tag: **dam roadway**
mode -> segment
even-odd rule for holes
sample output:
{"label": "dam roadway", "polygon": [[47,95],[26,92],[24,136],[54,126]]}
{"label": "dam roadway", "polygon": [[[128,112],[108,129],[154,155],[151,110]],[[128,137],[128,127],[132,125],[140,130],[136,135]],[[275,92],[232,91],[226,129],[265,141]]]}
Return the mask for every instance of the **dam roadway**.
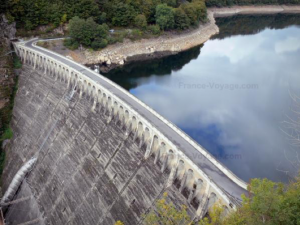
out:
{"label": "dam roadway", "polygon": [[[89,69],[55,53],[48,51],[34,45],[38,41],[36,40],[31,40],[25,43],[25,46],[35,51],[40,52],[50,57],[55,59],[81,73],[103,86],[119,98],[130,105],[131,107],[160,131],[186,155],[189,159],[206,173],[210,179],[214,181],[221,189],[231,197],[238,199],[241,199],[241,194],[245,194],[247,191],[245,188],[246,184],[241,181],[238,185],[233,179],[239,180],[234,174],[218,162],[221,166],[217,166],[197,149],[193,146],[198,143],[188,141],[168,124],[160,119],[136,100],[136,98],[127,93],[125,95],[126,90],[121,87],[114,85],[106,78],[93,72]],[[223,166],[226,171],[222,170]]]}

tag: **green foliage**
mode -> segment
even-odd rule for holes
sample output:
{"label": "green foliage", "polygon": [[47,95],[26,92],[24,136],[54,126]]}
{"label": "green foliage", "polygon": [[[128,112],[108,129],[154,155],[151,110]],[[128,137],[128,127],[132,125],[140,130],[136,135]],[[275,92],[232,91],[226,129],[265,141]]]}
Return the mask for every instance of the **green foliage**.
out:
{"label": "green foliage", "polygon": [[149,24],[148,29],[151,33],[155,35],[159,35],[161,32],[159,25],[150,25]]}
{"label": "green foliage", "polygon": [[199,221],[198,224],[201,225],[220,225],[224,224],[224,209],[217,201],[217,203],[213,205],[212,209],[209,210],[209,217],[206,217]]}
{"label": "green foliage", "polygon": [[92,42],[91,47],[94,49],[98,49],[105,48],[108,44],[108,40],[99,38],[100,37],[96,37],[94,41]]}
{"label": "green foliage", "polygon": [[168,5],[168,6],[175,7],[177,6],[177,0],[162,0],[162,3],[164,3]]}
{"label": "green foliage", "polygon": [[[261,224],[272,225],[293,225],[300,224],[300,172],[298,177],[287,185],[273,182],[267,179],[253,179],[248,186],[249,196],[242,195],[243,202],[241,207],[237,211],[233,211],[225,218],[224,209],[218,202],[209,210],[209,216],[204,218],[197,223],[200,225],[255,225]],[[191,220],[186,211],[186,207],[182,206],[180,209],[176,209],[173,204],[167,202],[167,194],[165,193],[163,198],[156,203],[156,210],[151,212],[145,216],[145,225],[152,225],[194,224]]]}
{"label": "green foliage", "polygon": [[0,138],[0,142],[1,142],[7,139],[11,139],[13,136],[13,132],[11,128],[9,126],[4,132]]}
{"label": "green foliage", "polygon": [[298,176],[296,181],[292,182],[285,188],[282,183],[276,183],[266,179],[261,180],[259,179],[253,179],[248,187],[249,193],[251,193],[248,197],[242,196],[243,200],[243,204],[241,208],[235,213],[231,214],[226,220],[226,224],[234,224],[238,225],[247,224],[251,225],[262,224],[272,225],[287,224],[299,224],[300,220],[300,200],[300,176]]}
{"label": "green foliage", "polygon": [[133,20],[136,14],[132,6],[119,2],[119,3],[112,7],[113,13],[112,24],[116,26],[128,26]]}
{"label": "green foliage", "polygon": [[80,44],[72,39],[64,39],[64,46],[70,49],[70,50],[74,50],[78,49],[79,45]]}
{"label": "green foliage", "polygon": [[[7,9],[11,15],[17,23],[17,27],[21,27],[25,26],[26,30],[31,30],[41,25],[46,25],[51,24],[55,27],[59,26],[62,21],[62,19],[66,21],[71,18],[75,16],[79,16],[81,18],[86,19],[90,17],[97,21],[101,16],[101,12],[99,9],[99,5],[93,0],[55,0],[51,1],[45,0],[7,0]],[[63,18],[65,14],[68,18]]]}
{"label": "green foliage", "polygon": [[138,14],[135,18],[134,22],[136,27],[140,28],[141,29],[145,29],[147,26],[147,21],[145,15],[141,14],[139,16]]}
{"label": "green foliage", "polygon": [[132,30],[130,34],[128,36],[129,39],[134,40],[138,40],[142,38],[143,34],[143,33],[142,31],[138,29],[133,29],[135,30]]}
{"label": "green foliage", "polygon": [[16,69],[20,69],[22,67],[22,63],[20,59],[16,57],[14,57],[13,60],[13,68]]}
{"label": "green foliage", "polygon": [[189,216],[186,211],[187,207],[183,205],[181,207],[178,211],[172,203],[168,203],[167,200],[167,193],[164,193],[163,198],[157,201],[156,205],[156,209],[155,211],[151,211],[150,213],[146,215],[144,222],[145,225],[166,225],[185,224],[189,224],[192,222],[190,217]]}
{"label": "green foliage", "polygon": [[174,10],[175,26],[176,29],[184,30],[189,28],[190,26],[190,20],[188,16],[186,14],[182,8],[178,8]]}
{"label": "green foliage", "polygon": [[207,12],[206,11],[205,2],[201,0],[193,0],[192,2],[181,5],[182,8],[188,17],[190,21],[191,25],[196,25],[200,22],[198,21],[205,21]]}
{"label": "green foliage", "polygon": [[108,26],[105,24],[100,25],[96,23],[93,19],[94,18],[89,18],[85,20],[78,17],[73,17],[69,22],[69,31],[70,39],[66,39],[64,42],[65,46],[74,49],[78,48],[79,45],[82,45],[86,47],[91,47],[96,50],[97,49],[105,47],[108,43],[107,37],[108,35]]}
{"label": "green foliage", "polygon": [[[135,26],[140,29],[145,29],[145,18],[148,25],[158,24],[162,30],[177,29],[186,29],[191,26],[197,25],[200,22],[206,22],[206,6],[222,6],[260,4],[300,4],[300,0],[188,0],[184,1],[180,0],[106,0],[54,0],[50,1],[46,0],[6,0],[0,6],[0,10],[5,13],[10,22],[17,21],[17,28],[23,28],[27,31],[33,30],[42,25],[49,25],[50,31],[57,27],[62,25],[75,16],[85,20],[92,17],[95,22],[99,24],[107,23],[116,26]],[[186,16],[182,12],[179,8],[183,10]],[[161,6],[166,5],[168,8]],[[173,17],[176,12],[175,19]],[[187,20],[186,15],[190,21]]]}
{"label": "green foliage", "polygon": [[61,26],[65,24],[67,21],[67,14],[65,14],[61,17],[60,24]]}
{"label": "green foliage", "polygon": [[173,8],[169,6],[166,5],[168,4],[159,4],[156,8],[156,15],[155,13],[156,22],[160,27],[162,30],[166,30],[174,28],[175,21],[174,20],[174,15]]}

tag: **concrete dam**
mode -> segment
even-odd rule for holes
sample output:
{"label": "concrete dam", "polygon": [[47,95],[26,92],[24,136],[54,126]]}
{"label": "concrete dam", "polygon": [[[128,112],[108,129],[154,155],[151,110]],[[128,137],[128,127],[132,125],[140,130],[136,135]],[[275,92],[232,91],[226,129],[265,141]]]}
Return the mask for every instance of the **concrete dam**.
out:
{"label": "concrete dam", "polygon": [[69,59],[35,45],[37,39],[26,42],[14,42],[15,51],[24,64],[19,79],[19,86],[15,101],[12,124],[14,136],[6,150],[6,163],[2,179],[3,193],[6,193],[1,202],[6,224],[75,224],[110,225],[119,220],[126,224],[143,224],[144,214],[155,208],[155,203],[167,191],[169,200],[177,207],[183,204],[187,206],[188,213],[195,221],[203,218],[217,201],[224,207],[226,213],[237,208],[241,200],[240,195],[246,192],[247,184],[236,176],[199,145],[174,125],[125,90],[106,78],[83,66],[76,63]]}

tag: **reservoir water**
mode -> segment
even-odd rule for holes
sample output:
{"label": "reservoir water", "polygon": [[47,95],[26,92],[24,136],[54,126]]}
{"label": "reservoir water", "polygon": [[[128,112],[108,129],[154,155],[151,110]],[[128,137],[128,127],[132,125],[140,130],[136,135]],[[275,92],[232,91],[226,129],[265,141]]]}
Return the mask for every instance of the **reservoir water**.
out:
{"label": "reservoir water", "polygon": [[175,55],[150,61],[135,62],[110,72],[106,76],[126,89],[183,130],[236,174],[246,181],[253,177],[265,178],[285,182],[297,172],[300,161],[300,144],[295,138],[299,133],[297,112],[300,112],[299,101],[294,96],[300,96],[300,15],[272,15],[240,16],[217,18],[217,23],[220,28],[220,34],[213,37],[203,45]]}

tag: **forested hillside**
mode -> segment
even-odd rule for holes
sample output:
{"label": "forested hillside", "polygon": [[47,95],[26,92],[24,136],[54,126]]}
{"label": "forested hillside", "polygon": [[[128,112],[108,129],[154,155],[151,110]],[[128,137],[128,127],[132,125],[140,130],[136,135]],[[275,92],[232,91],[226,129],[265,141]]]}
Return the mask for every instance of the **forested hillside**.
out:
{"label": "forested hillside", "polygon": [[16,21],[19,28],[24,26],[26,30],[31,30],[41,25],[46,25],[50,24],[54,27],[57,27],[61,24],[76,16],[82,19],[86,19],[92,17],[95,22],[100,24],[105,23],[114,26],[134,26],[142,28],[150,24],[158,24],[161,29],[175,29],[173,28],[183,29],[196,24],[200,21],[206,19],[206,8],[204,0],[196,0],[184,1],[182,5],[179,0],[92,0],[54,0],[50,1],[46,0],[7,0],[1,7],[1,11],[5,11],[8,18],[13,21]]}
{"label": "forested hillside", "polygon": [[285,5],[294,4],[300,4],[300,0],[206,0],[206,3],[207,7],[217,6],[217,7],[237,5],[270,5],[287,4]]}

